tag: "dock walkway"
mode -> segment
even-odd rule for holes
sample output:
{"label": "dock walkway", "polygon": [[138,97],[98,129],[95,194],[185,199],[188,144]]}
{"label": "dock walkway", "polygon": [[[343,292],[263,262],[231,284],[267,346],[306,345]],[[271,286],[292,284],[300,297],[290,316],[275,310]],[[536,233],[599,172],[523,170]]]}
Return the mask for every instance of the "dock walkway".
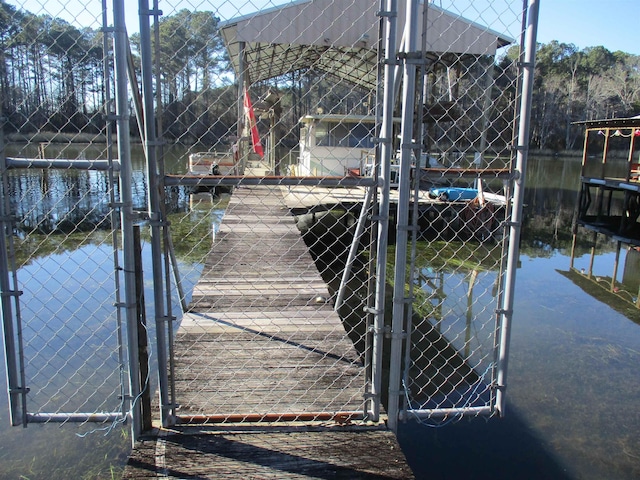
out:
{"label": "dock walkway", "polygon": [[381,424],[372,425],[361,420],[363,411],[364,371],[359,355],[328,299],[329,294],[278,188],[242,187],[234,191],[200,279],[175,338],[176,365],[174,373],[177,398],[180,404],[177,427],[160,429],[153,435],[138,442],[131,455],[123,478],[367,478],[404,479],[413,477],[394,435]]}

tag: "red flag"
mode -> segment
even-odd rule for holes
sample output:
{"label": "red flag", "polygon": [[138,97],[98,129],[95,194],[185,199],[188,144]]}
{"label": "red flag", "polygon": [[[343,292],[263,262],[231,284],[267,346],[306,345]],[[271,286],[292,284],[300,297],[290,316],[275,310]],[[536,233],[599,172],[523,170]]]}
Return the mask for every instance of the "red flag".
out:
{"label": "red flag", "polygon": [[255,116],[254,112],[247,88],[245,85],[244,90],[244,108],[250,130],[252,143],[254,152],[258,154],[262,159],[264,156],[264,151],[260,139]]}

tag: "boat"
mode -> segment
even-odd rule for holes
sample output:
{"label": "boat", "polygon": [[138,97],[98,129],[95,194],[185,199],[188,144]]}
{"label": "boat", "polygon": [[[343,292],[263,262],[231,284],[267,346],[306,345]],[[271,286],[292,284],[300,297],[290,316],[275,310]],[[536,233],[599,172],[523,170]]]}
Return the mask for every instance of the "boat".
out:
{"label": "boat", "polygon": [[447,186],[442,187],[434,187],[430,188],[428,194],[430,198],[447,202],[462,201],[469,201],[478,197],[478,189],[474,188],[470,188]]}
{"label": "boat", "polygon": [[[236,160],[232,152],[227,153],[223,152],[198,152],[189,155],[189,175],[202,176],[206,175],[225,176],[238,175],[240,172],[240,165]],[[228,187],[197,186],[193,193],[229,191]]]}

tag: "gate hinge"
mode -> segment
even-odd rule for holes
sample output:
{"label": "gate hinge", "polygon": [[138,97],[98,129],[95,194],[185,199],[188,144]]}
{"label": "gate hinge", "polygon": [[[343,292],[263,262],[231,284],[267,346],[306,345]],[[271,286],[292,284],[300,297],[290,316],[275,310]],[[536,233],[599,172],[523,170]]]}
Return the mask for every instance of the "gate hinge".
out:
{"label": "gate hinge", "polygon": [[373,307],[364,307],[363,310],[366,313],[377,315],[382,313],[381,310],[377,309],[376,309]]}
{"label": "gate hinge", "polygon": [[376,328],[375,326],[371,325],[368,329],[369,333],[373,333],[377,335],[383,334],[386,335],[390,334],[391,330],[390,326],[385,326],[381,328]]}

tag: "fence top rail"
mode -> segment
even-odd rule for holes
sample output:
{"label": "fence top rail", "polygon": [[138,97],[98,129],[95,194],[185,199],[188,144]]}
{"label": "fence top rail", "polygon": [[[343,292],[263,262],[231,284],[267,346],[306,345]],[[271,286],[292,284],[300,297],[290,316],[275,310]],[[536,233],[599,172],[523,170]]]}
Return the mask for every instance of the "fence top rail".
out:
{"label": "fence top rail", "polygon": [[120,170],[120,161],[99,160],[59,159],[20,158],[14,157],[6,157],[5,164],[7,169],[29,168],[48,169],[67,169],[90,170],[108,170],[111,168],[116,171]]}
{"label": "fence top rail", "polygon": [[327,187],[378,186],[377,180],[372,177],[361,177],[357,176],[337,177],[293,176],[234,176],[212,175],[190,175],[165,175],[163,183],[167,186],[222,186],[255,185],[296,186],[323,186]]}

